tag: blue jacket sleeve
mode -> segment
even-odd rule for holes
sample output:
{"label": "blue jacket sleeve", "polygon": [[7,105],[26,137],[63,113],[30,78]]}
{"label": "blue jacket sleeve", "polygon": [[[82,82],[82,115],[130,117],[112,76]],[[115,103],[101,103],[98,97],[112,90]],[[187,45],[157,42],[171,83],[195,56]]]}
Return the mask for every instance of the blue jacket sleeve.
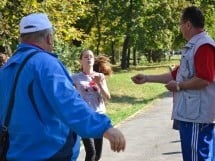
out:
{"label": "blue jacket sleeve", "polygon": [[41,59],[40,67],[37,69],[39,76],[42,88],[51,107],[65,124],[66,124],[79,135],[82,137],[90,137],[97,138],[102,137],[104,132],[111,127],[112,127],[110,119],[105,115],[94,112],[82,98],[73,85],[71,78],[69,74],[65,68],[57,59],[52,57],[50,57]]}

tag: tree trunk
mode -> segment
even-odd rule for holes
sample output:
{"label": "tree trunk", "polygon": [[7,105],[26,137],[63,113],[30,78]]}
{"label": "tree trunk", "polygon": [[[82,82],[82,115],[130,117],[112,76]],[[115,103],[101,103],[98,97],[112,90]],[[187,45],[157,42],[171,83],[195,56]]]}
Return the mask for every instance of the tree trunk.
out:
{"label": "tree trunk", "polygon": [[137,65],[137,61],[136,48],[134,46],[133,51],[133,65],[136,66]]}
{"label": "tree trunk", "polygon": [[128,50],[127,59],[127,68],[131,67],[130,66],[130,54],[131,50],[129,46],[128,48],[127,52]]}
{"label": "tree trunk", "polygon": [[98,55],[99,54],[99,50],[101,39],[101,29],[99,17],[99,12],[97,8],[95,10],[95,14],[97,22],[96,21],[97,25],[96,23],[97,29],[97,38],[96,53],[94,54]]}
{"label": "tree trunk", "polygon": [[114,41],[111,41],[111,64],[116,64],[115,57],[115,51],[114,47],[115,43]]}
{"label": "tree trunk", "polygon": [[121,64],[121,69],[127,69],[128,67],[127,61],[128,53],[129,39],[130,39],[129,35],[126,35],[123,45],[122,55]]}

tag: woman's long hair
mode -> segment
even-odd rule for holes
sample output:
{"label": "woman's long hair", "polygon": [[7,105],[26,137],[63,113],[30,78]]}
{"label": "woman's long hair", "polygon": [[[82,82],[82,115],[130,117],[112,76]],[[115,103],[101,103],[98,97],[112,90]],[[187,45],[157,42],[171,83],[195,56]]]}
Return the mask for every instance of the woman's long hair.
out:
{"label": "woman's long hair", "polygon": [[102,74],[106,75],[110,76],[112,74],[112,70],[109,58],[103,55],[100,55],[96,57],[95,58],[94,66],[93,67],[94,71],[101,73],[104,73]]}

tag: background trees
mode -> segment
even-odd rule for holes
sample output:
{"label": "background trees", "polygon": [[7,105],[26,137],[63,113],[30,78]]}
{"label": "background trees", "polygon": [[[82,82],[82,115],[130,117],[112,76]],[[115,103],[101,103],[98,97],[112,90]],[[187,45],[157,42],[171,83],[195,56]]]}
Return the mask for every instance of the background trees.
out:
{"label": "background trees", "polygon": [[130,64],[137,65],[140,58],[145,58],[149,62],[158,62],[164,59],[165,55],[170,53],[175,50],[180,50],[184,42],[179,31],[179,19],[182,9],[189,5],[195,5],[200,7],[204,12],[206,16],[206,30],[215,38],[215,5],[214,0],[165,0],[161,1],[157,0],[127,0],[123,1],[113,0],[30,0],[1,0],[0,5],[0,44],[13,51],[18,43],[18,24],[22,16],[32,12],[46,12],[49,16],[55,27],[55,31],[56,41],[55,50],[66,65],[73,70],[76,68],[79,51],[85,48],[89,48],[93,50],[96,55],[101,54],[105,54],[109,56],[113,64],[119,64],[122,69],[128,69]]}

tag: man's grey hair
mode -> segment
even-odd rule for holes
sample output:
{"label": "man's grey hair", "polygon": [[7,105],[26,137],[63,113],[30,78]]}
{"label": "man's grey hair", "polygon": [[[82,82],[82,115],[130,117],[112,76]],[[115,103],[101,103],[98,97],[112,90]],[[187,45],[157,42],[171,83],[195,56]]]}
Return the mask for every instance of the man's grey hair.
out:
{"label": "man's grey hair", "polygon": [[20,35],[21,42],[23,40],[32,40],[36,42],[38,42],[47,37],[48,35],[53,33],[53,29],[52,28],[48,28],[50,29],[47,29],[35,32],[29,33],[25,33]]}

